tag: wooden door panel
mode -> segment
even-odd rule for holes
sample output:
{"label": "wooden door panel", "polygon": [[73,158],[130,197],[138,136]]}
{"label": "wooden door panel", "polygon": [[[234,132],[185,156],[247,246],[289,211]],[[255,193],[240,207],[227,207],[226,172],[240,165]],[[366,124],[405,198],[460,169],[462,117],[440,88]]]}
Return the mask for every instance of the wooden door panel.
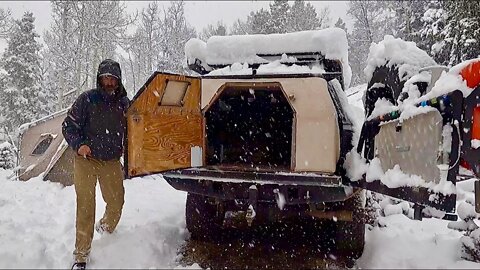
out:
{"label": "wooden door panel", "polygon": [[[127,136],[127,173],[129,177],[161,172],[167,170],[190,167],[191,163],[191,147],[203,145],[203,118],[200,108],[200,79],[179,75],[158,73],[155,77],[150,79],[148,84],[142,88],[142,91],[132,103],[127,114],[127,123],[128,127]],[[169,81],[180,82],[188,82],[188,87],[180,106],[163,106],[161,100]]]}

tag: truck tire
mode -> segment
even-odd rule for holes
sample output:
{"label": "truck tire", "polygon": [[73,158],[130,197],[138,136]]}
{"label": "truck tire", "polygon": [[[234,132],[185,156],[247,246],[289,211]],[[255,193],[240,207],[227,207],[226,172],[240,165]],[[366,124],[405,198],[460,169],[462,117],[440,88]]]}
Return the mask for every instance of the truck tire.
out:
{"label": "truck tire", "polygon": [[335,222],[335,247],[336,251],[350,259],[355,260],[361,257],[363,253],[365,242],[365,221],[362,216],[364,209],[364,201],[363,196],[365,196],[365,191],[359,191],[351,198],[344,202],[344,209],[349,210],[353,212],[352,221],[341,221]]}
{"label": "truck tire", "polygon": [[198,194],[188,193],[186,203],[186,226],[191,235],[191,239],[198,240],[203,240],[211,238],[214,235],[218,235],[221,229],[221,225],[222,219],[219,218],[217,214],[217,207],[209,203],[207,197]]}
{"label": "truck tire", "polygon": [[355,260],[361,257],[363,253],[365,242],[365,224],[362,222],[353,220],[355,221],[349,222],[337,222],[336,228],[335,241],[336,251],[350,259]]}

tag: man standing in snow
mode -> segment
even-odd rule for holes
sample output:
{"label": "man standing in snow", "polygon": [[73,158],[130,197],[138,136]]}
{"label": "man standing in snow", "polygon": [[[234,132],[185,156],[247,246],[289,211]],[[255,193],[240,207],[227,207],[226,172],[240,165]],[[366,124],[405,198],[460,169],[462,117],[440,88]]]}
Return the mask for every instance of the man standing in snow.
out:
{"label": "man standing in snow", "polygon": [[62,131],[66,140],[76,153],[74,161],[74,181],[77,205],[76,212],[76,225],[75,262],[72,269],[85,269],[92,242],[95,219],[95,194],[96,184],[98,179],[103,198],[106,203],[106,208],[102,219],[95,224],[95,229],[100,233],[112,233],[116,227],[121,216],[124,200],[123,173],[120,158],[123,152],[124,135],[126,128],[126,120],[125,115],[129,102],[124,88],[121,82],[121,71],[119,63],[106,58],[99,66],[97,74],[97,88],[82,93],[76,100],[70,109],[63,123]]}

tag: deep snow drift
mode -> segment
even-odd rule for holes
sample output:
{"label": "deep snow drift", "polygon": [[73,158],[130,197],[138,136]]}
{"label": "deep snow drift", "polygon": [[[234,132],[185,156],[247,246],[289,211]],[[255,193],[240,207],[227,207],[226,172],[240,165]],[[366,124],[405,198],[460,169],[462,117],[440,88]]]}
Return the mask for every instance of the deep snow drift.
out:
{"label": "deep snow drift", "polygon": [[[60,184],[42,181],[39,177],[25,182],[7,180],[8,171],[1,170],[0,178],[0,268],[70,268],[73,258],[72,253],[74,245],[75,193],[73,186],[63,188]],[[115,233],[111,235],[100,236],[95,233],[92,245],[90,268],[176,268],[177,250],[186,237],[184,215],[185,193],[174,191],[160,176],[125,181],[125,205],[121,221]],[[97,185],[97,201],[96,216],[98,220],[103,213],[105,205]]]}

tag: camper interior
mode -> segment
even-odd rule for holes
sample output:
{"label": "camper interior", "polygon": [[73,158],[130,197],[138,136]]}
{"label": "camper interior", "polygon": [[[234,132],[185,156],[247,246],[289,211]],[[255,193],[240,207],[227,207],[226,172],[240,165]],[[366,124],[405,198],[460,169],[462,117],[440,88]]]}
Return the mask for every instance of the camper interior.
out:
{"label": "camper interior", "polygon": [[294,112],[281,88],[277,86],[261,86],[257,88],[250,86],[232,86],[224,88],[205,113],[206,144],[206,165],[216,165],[246,167],[258,169],[264,167],[283,169],[290,169],[292,164],[292,135],[294,119]]}

